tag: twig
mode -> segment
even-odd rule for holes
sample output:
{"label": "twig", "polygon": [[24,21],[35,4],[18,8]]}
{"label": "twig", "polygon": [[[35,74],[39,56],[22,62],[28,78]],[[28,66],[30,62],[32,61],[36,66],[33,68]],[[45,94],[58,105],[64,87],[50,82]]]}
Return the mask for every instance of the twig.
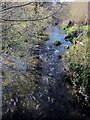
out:
{"label": "twig", "polygon": [[3,22],[7,21],[10,22],[8,21],[13,22],[21,22],[34,21],[38,21],[46,19],[53,16],[53,15],[57,14],[58,11],[62,9],[61,8],[64,6],[61,4],[60,8],[55,12],[52,14],[48,16],[42,18],[32,19],[15,19],[17,20],[13,19],[10,19],[0,18],[1,19],[0,22]]}

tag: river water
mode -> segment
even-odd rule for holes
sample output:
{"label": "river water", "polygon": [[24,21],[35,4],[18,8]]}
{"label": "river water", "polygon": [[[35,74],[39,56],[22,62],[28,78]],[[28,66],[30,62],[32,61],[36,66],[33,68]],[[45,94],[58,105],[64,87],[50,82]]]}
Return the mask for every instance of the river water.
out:
{"label": "river water", "polygon": [[[65,37],[65,33],[57,27],[55,26],[50,26],[47,30],[48,35],[49,33],[49,39],[46,43],[43,49],[41,50],[42,52],[38,54],[40,58],[43,62],[42,63],[42,67],[41,71],[38,72],[41,73],[39,77],[38,75],[39,82],[38,87],[38,92],[36,92],[35,97],[39,102],[40,103],[41,101],[42,109],[42,116],[44,116],[44,114],[46,118],[55,119],[68,119],[68,118],[70,114],[70,108],[69,104],[70,100],[70,97],[65,86],[64,75],[64,67],[63,62],[58,56],[63,54],[68,50],[63,47],[67,45],[70,46],[72,45],[71,42],[67,41],[67,43],[64,39]],[[59,40],[63,43],[59,46],[58,47],[53,45],[54,40]]]}
{"label": "river water", "polygon": [[[62,59],[61,60],[58,56],[63,54],[68,50],[63,47],[67,45],[70,47],[73,44],[69,41],[64,41],[65,35],[64,31],[60,30],[57,26],[51,26],[47,28],[46,32],[47,32],[49,36],[49,40],[43,46],[39,45],[36,45],[33,49],[32,47],[32,52],[36,58],[40,61],[41,61],[39,67],[36,68],[35,76],[36,76],[37,85],[33,94],[29,96],[31,97],[26,96],[24,97],[27,97],[27,102],[31,100],[31,104],[34,104],[32,111],[28,112],[22,112],[22,110],[17,110],[18,112],[11,114],[9,114],[7,119],[13,120],[29,119],[40,119],[38,120],[45,118],[53,120],[53,119],[64,120],[70,120],[71,114],[72,113],[71,108],[71,104],[70,106],[71,101],[71,97],[69,94],[65,85],[64,74],[64,65]],[[14,61],[16,65],[17,71],[19,70],[18,75],[24,74],[24,78],[25,76],[25,74],[30,74],[30,71],[27,72],[27,66],[25,58],[19,59],[20,58],[14,59],[13,57],[13,61]],[[63,43],[59,46],[57,46],[53,45],[53,41],[55,40],[59,40]],[[7,93],[7,89],[3,91]],[[28,79],[26,78],[25,78],[26,80]],[[4,118],[5,120],[6,118],[6,117]],[[7,70],[6,67],[5,69]],[[23,87],[22,89],[24,89]],[[5,115],[7,116],[7,114]],[[5,94],[6,96],[6,93]]]}

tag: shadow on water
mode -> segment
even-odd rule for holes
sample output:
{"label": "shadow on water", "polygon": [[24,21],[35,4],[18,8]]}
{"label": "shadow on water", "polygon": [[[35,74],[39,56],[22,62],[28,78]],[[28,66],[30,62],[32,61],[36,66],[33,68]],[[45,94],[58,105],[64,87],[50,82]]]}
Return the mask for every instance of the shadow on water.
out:
{"label": "shadow on water", "polygon": [[[8,112],[5,113],[2,120],[36,120],[36,119],[40,120],[45,119],[43,118],[54,120],[52,119],[65,120],[70,120],[72,119],[71,114],[72,114],[71,103],[71,98],[66,88],[64,78],[64,68],[63,61],[60,59],[59,59],[58,55],[62,55],[63,53],[67,51],[68,50],[63,47],[66,45],[71,46],[72,44],[68,41],[66,41],[64,40],[65,34],[62,30],[59,30],[59,28],[55,26],[50,26],[46,31],[49,35],[49,39],[44,46],[37,45],[35,48],[32,48],[32,51],[34,55],[37,60],[41,61],[39,65],[34,69],[34,73],[31,70],[31,74],[30,73],[30,71],[26,69],[27,66],[25,60],[22,62],[18,60],[14,60],[17,65],[17,71],[19,70],[18,76],[22,75],[20,74],[24,74],[23,80],[24,79],[30,79],[28,75],[27,74],[31,75],[32,74],[36,75],[35,76],[36,81],[36,85],[34,91],[35,92],[28,91],[32,94],[25,93],[22,93],[23,91],[23,89],[27,89],[22,87],[22,92],[21,90],[22,96],[22,97],[16,94],[15,95],[14,97],[18,96],[17,97],[17,102],[16,99],[15,97],[14,99],[16,102],[14,105],[16,105],[13,113],[8,107]],[[63,43],[59,46],[54,46],[53,43],[54,40],[59,40]],[[28,101],[30,105],[26,105],[25,108],[21,103],[21,102],[23,99],[27,101],[24,102],[28,103]],[[15,89],[12,86],[12,89],[8,88],[10,89],[3,92],[13,92],[11,91]],[[28,83],[26,87],[29,87],[29,83]],[[23,70],[24,72],[24,73],[22,72]],[[10,105],[7,106],[10,107]]]}

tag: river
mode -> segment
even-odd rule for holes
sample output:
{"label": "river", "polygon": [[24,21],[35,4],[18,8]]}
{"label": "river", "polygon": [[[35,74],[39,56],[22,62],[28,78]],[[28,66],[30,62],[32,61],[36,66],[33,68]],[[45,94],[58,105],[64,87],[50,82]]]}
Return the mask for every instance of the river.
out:
{"label": "river", "polygon": [[[65,53],[68,49],[65,49],[64,46],[69,46],[69,47],[73,44],[68,40],[69,41],[65,41],[65,35],[64,31],[60,30],[57,26],[51,26],[47,28],[46,32],[48,33],[49,37],[48,41],[42,46],[41,45],[37,45],[31,49],[32,54],[34,54],[34,57],[40,61],[40,65],[36,68],[35,77],[36,75],[36,82],[37,84],[34,92],[32,93],[34,94],[29,95],[29,99],[26,95],[27,101],[26,100],[27,104],[29,100],[33,106],[32,109],[29,111],[28,111],[24,109],[24,112],[21,108],[23,107],[21,107],[17,110],[18,111],[11,114],[9,110],[9,112],[6,112],[5,117],[4,115],[3,120],[5,119],[16,120],[21,120],[21,119],[25,120],[25,119],[29,120],[33,119],[37,119],[41,120],[41,119],[45,118],[53,120],[53,119],[66,120],[71,119],[72,110],[71,109],[71,97],[69,94],[65,85],[64,74],[64,65],[62,59],[58,57]],[[17,70],[17,72],[15,70],[15,77],[17,73],[18,75],[19,76],[20,76],[24,74],[24,79],[28,80],[27,79],[27,75],[25,79],[25,75],[27,74],[30,74],[30,70],[26,71],[27,69],[27,63],[25,59],[26,58],[19,59],[21,58],[14,59],[13,57],[13,60],[15,63]],[[59,46],[57,46],[53,45],[54,40],[59,40],[63,43]],[[6,88],[5,88],[6,90],[4,90],[5,94],[8,93]],[[19,78],[13,78],[16,80]],[[6,70],[9,68],[5,69]],[[16,103],[18,106],[17,102]],[[23,87],[22,89],[24,89]],[[19,99],[18,97],[17,99]]]}

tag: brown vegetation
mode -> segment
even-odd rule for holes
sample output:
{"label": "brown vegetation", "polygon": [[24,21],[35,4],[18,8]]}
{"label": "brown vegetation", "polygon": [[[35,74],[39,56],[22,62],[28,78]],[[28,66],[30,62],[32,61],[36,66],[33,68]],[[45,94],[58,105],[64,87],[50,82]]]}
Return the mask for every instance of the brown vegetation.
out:
{"label": "brown vegetation", "polygon": [[88,21],[88,2],[74,2],[72,3],[71,4],[71,10],[70,8],[71,19],[75,21],[76,23],[80,22],[78,23],[82,23],[86,24]]}

